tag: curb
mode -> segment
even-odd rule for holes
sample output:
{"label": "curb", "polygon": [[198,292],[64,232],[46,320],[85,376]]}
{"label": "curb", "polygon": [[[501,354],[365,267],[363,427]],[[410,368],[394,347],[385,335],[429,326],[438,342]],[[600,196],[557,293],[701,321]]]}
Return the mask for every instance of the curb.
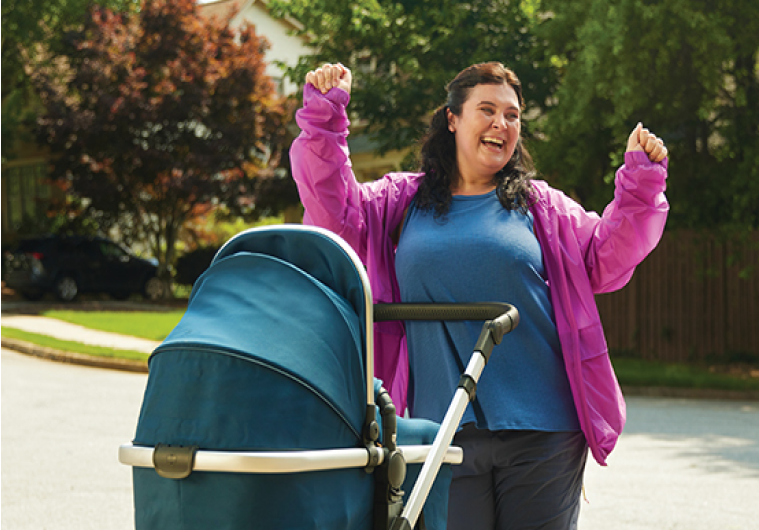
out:
{"label": "curb", "polygon": [[147,360],[143,361],[111,358],[95,356],[71,352],[67,352],[47,347],[43,347],[35,344],[20,340],[2,337],[2,347],[24,354],[58,362],[101,368],[140,373],[148,373],[148,367]]}

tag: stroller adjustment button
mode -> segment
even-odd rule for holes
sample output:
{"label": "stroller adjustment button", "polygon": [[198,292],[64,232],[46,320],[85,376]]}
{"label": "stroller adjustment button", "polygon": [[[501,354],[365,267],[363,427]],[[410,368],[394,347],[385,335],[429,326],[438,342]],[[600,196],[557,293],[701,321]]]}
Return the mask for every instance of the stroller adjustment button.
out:
{"label": "stroller adjustment button", "polygon": [[198,446],[187,446],[189,447],[157,444],[153,454],[153,462],[155,469],[159,476],[171,479],[183,479],[189,476],[193,469],[195,454],[198,450]]}

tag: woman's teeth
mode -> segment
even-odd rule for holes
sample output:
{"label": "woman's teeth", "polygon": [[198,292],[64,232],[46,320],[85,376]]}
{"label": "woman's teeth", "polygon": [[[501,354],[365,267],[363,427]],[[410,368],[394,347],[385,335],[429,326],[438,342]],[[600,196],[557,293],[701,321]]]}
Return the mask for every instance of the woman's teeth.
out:
{"label": "woman's teeth", "polygon": [[497,147],[502,147],[503,145],[503,141],[497,138],[488,137],[484,137],[482,141],[484,143],[493,145]]}

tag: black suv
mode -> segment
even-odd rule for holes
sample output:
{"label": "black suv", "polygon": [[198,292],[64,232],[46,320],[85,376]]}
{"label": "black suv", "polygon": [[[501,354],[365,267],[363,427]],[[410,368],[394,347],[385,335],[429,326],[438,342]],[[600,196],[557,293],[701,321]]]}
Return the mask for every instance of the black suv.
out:
{"label": "black suv", "polygon": [[5,252],[3,267],[6,285],[32,300],[41,298],[46,292],[53,292],[61,301],[72,301],[82,292],[105,292],[118,299],[123,299],[134,293],[139,293],[150,299],[158,299],[163,293],[163,283],[156,277],[157,267],[155,263],[135,256],[113,241],[105,238],[89,238],[74,236],[43,236],[23,240],[11,251]]}

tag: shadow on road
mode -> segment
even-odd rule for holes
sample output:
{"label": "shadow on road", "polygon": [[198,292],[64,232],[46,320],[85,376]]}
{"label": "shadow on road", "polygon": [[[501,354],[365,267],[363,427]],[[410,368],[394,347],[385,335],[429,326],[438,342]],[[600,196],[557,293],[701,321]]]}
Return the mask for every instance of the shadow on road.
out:
{"label": "shadow on road", "polygon": [[759,477],[759,402],[743,402],[635,397],[627,400],[635,405],[628,408],[628,420],[623,436],[644,435],[676,451],[676,455],[690,460],[697,458],[701,469],[711,473],[733,472],[737,463],[743,471],[754,477]]}

